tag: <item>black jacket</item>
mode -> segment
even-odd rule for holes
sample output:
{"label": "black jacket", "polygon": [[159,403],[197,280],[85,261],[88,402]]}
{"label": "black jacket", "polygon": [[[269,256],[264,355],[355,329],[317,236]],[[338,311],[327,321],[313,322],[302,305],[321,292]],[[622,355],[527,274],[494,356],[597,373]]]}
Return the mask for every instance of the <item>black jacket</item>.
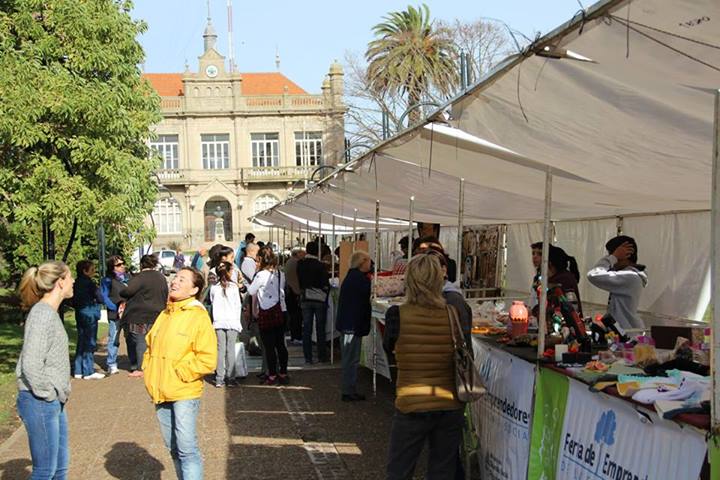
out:
{"label": "black jacket", "polygon": [[74,290],[72,302],[73,308],[78,309],[85,307],[97,305],[103,303],[103,299],[98,287],[95,283],[93,279],[83,274],[78,276],[74,285]]}
{"label": "black jacket", "polygon": [[139,324],[152,324],[161,311],[165,309],[169,293],[168,288],[167,281],[162,273],[152,270],[142,271],[131,279],[125,289],[120,292],[120,295],[127,300],[126,308],[123,315],[123,320],[128,323]]}
{"label": "black jacket", "polygon": [[337,330],[342,332],[351,331],[357,336],[365,336],[369,334],[371,322],[371,282],[367,275],[357,269],[350,269],[347,274],[341,286],[339,298],[339,303],[337,315]]}
{"label": "black jacket", "polygon": [[301,290],[304,290],[308,288],[321,288],[327,291],[329,290],[329,275],[324,264],[314,257],[307,256],[299,261],[297,266],[298,278]]}

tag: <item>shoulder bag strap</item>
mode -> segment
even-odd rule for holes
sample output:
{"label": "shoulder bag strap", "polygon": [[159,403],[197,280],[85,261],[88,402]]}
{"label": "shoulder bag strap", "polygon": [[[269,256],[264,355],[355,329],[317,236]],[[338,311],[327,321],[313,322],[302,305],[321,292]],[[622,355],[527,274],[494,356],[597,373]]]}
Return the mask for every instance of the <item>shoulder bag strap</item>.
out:
{"label": "shoulder bag strap", "polygon": [[454,348],[456,349],[462,344],[458,340],[457,331],[456,333],[457,325],[457,313],[455,309],[450,304],[445,308],[447,309],[450,326],[450,329]]}

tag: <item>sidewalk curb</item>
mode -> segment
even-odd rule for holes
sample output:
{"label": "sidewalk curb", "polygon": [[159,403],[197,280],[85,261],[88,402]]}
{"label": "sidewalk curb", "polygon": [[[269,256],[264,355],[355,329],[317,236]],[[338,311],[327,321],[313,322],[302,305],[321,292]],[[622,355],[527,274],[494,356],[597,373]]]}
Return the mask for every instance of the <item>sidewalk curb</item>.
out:
{"label": "sidewalk curb", "polygon": [[25,429],[22,423],[12,434],[12,435],[5,440],[0,446],[0,455],[2,455],[13,446],[17,441],[20,436],[21,436]]}

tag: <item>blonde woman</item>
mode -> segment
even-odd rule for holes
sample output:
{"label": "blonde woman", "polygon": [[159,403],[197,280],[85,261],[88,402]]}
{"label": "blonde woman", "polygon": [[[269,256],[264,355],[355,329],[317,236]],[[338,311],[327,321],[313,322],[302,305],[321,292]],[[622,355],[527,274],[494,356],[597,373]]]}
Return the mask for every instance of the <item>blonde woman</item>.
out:
{"label": "blonde woman", "polygon": [[464,406],[455,398],[454,367],[452,338],[446,301],[443,297],[444,273],[438,253],[431,251],[413,257],[408,264],[406,271],[406,302],[400,306],[391,307],[386,314],[386,328],[384,336],[384,346],[387,351],[394,351],[397,360],[396,409],[392,424],[387,473],[387,480],[403,480],[412,478],[418,459],[425,443],[429,444],[427,480],[455,479],[458,451],[462,434]]}
{"label": "blonde woman", "polygon": [[60,261],[51,261],[27,270],[20,281],[19,292],[23,308],[30,311],[25,321],[23,346],[16,369],[17,384],[19,391],[17,399],[17,411],[25,426],[28,436],[32,460],[32,479],[66,480],[69,462],[68,429],[65,408],[70,392],[70,369],[68,345],[68,337],[58,313],[61,302],[72,297],[74,280],[68,267]]}

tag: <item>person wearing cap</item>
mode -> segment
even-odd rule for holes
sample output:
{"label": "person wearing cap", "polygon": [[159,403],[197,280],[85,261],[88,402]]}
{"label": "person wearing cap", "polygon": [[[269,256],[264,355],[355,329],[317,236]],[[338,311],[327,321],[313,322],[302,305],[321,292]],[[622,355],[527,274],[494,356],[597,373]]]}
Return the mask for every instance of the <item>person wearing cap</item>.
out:
{"label": "person wearing cap", "polygon": [[637,243],[632,237],[620,235],[611,239],[605,245],[608,255],[601,258],[592,269],[588,272],[587,277],[590,283],[599,288],[609,292],[608,313],[619,325],[623,329],[640,329],[645,328],[644,322],[638,315],[637,310],[641,294],[648,281],[648,277],[645,271],[645,266],[637,263]]}

